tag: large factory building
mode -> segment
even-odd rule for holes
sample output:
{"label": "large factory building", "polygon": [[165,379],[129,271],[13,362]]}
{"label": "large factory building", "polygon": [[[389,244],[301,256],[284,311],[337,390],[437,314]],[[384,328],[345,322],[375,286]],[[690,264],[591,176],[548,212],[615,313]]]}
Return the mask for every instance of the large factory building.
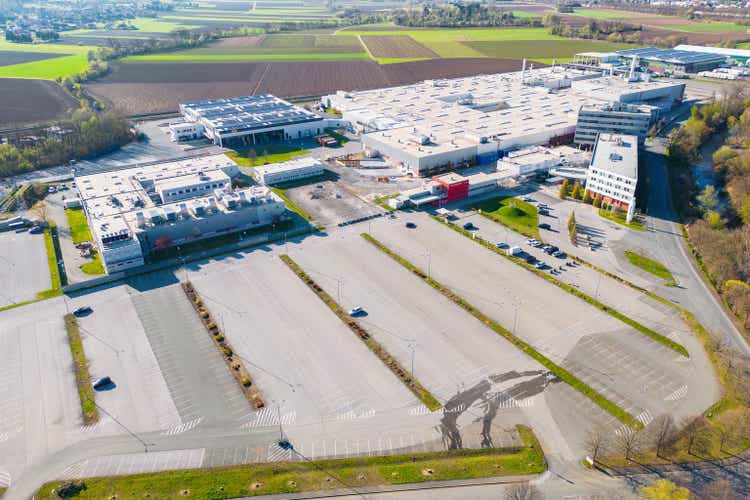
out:
{"label": "large factory building", "polygon": [[232,177],[238,174],[237,165],[223,154],[160,162],[83,176],[75,176],[76,186],[94,239],[106,271],[110,273],[142,265],[150,252],[213,237],[266,226],[279,219],[286,210],[282,200],[268,188],[256,186],[242,189],[232,188]]}
{"label": "large factory building", "polygon": [[323,98],[321,104],[338,109],[354,131],[361,133],[362,147],[370,153],[378,153],[405,173],[420,176],[427,176],[473,164],[492,164],[512,151],[535,145],[555,145],[573,142],[579,121],[579,110],[606,104],[648,105],[655,110],[668,109],[683,99],[685,84],[659,81],[641,81],[635,77],[603,76],[601,71],[548,67],[511,73],[484,75],[448,80],[433,80],[405,86],[353,92],[341,91]]}
{"label": "large factory building", "polygon": [[189,102],[180,104],[179,109],[186,122],[170,125],[170,131],[174,140],[195,138],[196,133],[201,133],[218,145],[242,147],[304,138],[322,134],[329,125],[328,120],[312,112],[269,94],[264,95],[236,97],[221,99]]}

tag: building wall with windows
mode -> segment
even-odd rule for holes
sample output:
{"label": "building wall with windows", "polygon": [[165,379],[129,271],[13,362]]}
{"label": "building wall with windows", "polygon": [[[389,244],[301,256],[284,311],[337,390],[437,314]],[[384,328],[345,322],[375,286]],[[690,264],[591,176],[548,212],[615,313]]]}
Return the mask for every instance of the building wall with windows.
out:
{"label": "building wall with windows", "polygon": [[594,146],[597,136],[599,133],[633,135],[637,136],[639,144],[643,144],[651,126],[658,116],[658,109],[648,106],[637,106],[620,103],[582,106],[579,111],[574,142],[584,146]]}
{"label": "building wall with windows", "polygon": [[254,168],[252,174],[255,179],[260,183],[265,185],[289,182],[322,175],[324,171],[323,165],[317,158],[307,157],[289,161],[259,166]]}
{"label": "building wall with windows", "polygon": [[628,221],[632,218],[636,200],[635,196],[638,178],[638,149],[637,138],[633,136],[610,134],[601,134],[596,143],[591,164],[587,173],[585,189],[589,191],[593,196],[600,195],[606,204],[616,206],[628,211]]}

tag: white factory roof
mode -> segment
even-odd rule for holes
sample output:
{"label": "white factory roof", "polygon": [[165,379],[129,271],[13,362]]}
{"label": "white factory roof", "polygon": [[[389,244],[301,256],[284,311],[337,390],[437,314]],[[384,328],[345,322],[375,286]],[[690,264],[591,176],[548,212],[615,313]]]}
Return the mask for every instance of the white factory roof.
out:
{"label": "white factory roof", "polygon": [[[217,154],[133,166],[117,170],[74,177],[82,204],[86,207],[92,233],[96,236],[130,230],[134,230],[133,223],[136,213],[141,212],[148,218],[155,211],[163,215],[169,211],[178,212],[180,203],[193,203],[196,199],[168,204],[156,205],[144,185],[153,183],[154,187],[188,185],[194,184],[202,176],[211,176],[224,179],[228,178],[222,168],[237,166],[234,162],[223,154]],[[215,196],[213,192],[208,196]]]}
{"label": "white factory roof", "polygon": [[750,58],[750,50],[746,49],[739,49],[715,47],[708,47],[696,45],[681,44],[675,47],[675,50],[722,55],[723,56],[737,57]]}
{"label": "white factory roof", "polygon": [[321,161],[313,157],[305,157],[301,158],[295,159],[289,161],[258,166],[253,169],[257,175],[266,175],[275,173],[292,171],[302,169],[313,167],[322,167]]}
{"label": "white factory roof", "polygon": [[603,171],[610,172],[614,174],[633,179],[637,179],[638,161],[637,153],[638,149],[638,141],[637,136],[613,134],[600,134],[595,147],[592,160],[591,167]]}
{"label": "white factory roof", "polygon": [[[578,111],[582,105],[599,104],[619,100],[624,95],[639,95],[648,90],[684,85],[658,81],[629,82],[619,77],[602,77],[600,71],[588,71],[549,67],[522,72],[482,75],[456,79],[427,81],[404,86],[353,92],[340,92],[329,97],[335,107],[343,113],[344,119],[363,122],[373,128],[381,128],[371,125],[389,120],[406,125],[369,133],[369,137],[416,157],[420,157],[487,142],[499,142],[503,148],[524,143],[526,138],[567,134],[577,123]],[[428,137],[428,144],[418,140],[419,135]]]}
{"label": "white factory roof", "polygon": [[173,177],[157,179],[154,183],[156,190],[159,191],[174,189],[189,185],[193,185],[206,182],[219,181],[229,181],[229,176],[220,169],[216,169],[214,170],[208,170]]}

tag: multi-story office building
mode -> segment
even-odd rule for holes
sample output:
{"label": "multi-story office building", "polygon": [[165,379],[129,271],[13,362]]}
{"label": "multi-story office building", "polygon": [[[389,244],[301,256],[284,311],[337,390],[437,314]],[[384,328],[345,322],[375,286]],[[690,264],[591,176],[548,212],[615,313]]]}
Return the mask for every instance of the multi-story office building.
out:
{"label": "multi-story office building", "polygon": [[633,105],[616,102],[604,104],[583,105],[579,110],[574,142],[580,145],[592,147],[596,141],[597,135],[601,133],[612,134],[633,135],[637,137],[640,145],[644,142],[651,125],[658,115],[658,108],[644,105]]}
{"label": "multi-story office building", "polygon": [[593,196],[600,195],[604,203],[627,211],[627,222],[631,221],[634,213],[636,200],[635,196],[638,177],[638,145],[636,136],[609,134],[600,134],[595,146],[591,164],[588,170],[585,189],[589,191]]}

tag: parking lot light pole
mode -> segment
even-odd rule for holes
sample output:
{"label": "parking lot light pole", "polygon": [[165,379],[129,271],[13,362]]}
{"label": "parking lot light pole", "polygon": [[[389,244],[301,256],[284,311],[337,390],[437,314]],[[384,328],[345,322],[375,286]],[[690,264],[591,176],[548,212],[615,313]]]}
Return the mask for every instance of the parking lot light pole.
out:
{"label": "parking lot light pole", "polygon": [[598,278],[595,293],[595,300],[598,300],[599,286],[600,288],[602,274],[600,273],[596,273],[598,274]]}

